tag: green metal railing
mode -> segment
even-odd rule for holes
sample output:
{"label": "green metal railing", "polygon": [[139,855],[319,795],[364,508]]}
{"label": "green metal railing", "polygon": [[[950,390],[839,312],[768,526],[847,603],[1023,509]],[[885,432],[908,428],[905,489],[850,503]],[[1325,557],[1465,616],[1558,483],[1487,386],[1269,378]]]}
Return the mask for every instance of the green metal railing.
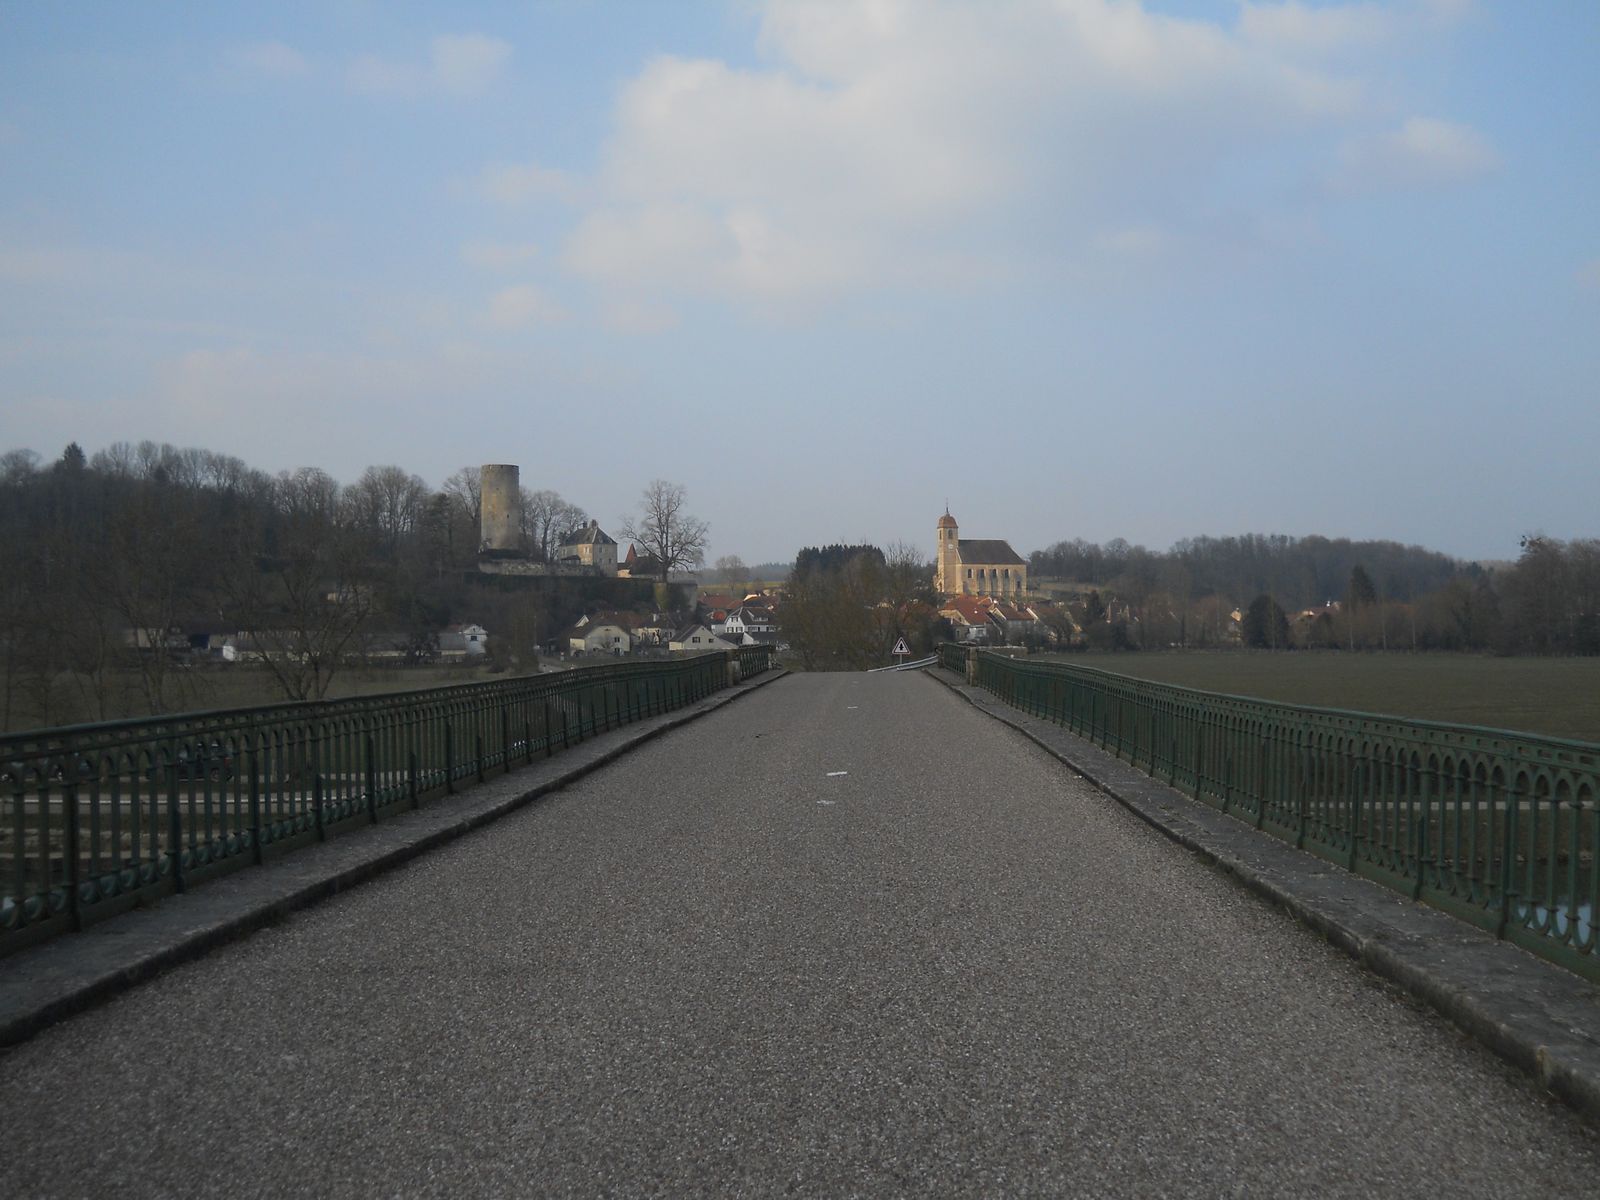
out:
{"label": "green metal railing", "polygon": [[1432,904],[1591,978],[1600,979],[1597,916],[1600,911],[1600,745],[1495,730],[1283,704],[1144,681],[1071,664],[1033,662],[946,644],[941,651],[941,665],[963,672],[972,653],[977,684],[1016,708],[1066,727],[1162,781],[1338,865]]}
{"label": "green metal railing", "polygon": [[767,647],[745,647],[670,660],[610,665],[551,674],[354,699],[310,702],[29,731],[0,738],[0,955],[244,865],[253,864],[400,810],[551,755],[607,730],[687,705],[772,665]]}

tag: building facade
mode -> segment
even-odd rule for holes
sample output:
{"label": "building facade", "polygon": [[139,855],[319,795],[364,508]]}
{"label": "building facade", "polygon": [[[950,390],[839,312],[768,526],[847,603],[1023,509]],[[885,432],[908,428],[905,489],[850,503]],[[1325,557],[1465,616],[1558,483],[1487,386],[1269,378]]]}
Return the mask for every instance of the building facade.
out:
{"label": "building facade", "polygon": [[937,523],[935,589],[945,595],[991,596],[1001,598],[1020,598],[1026,594],[1028,563],[1011,548],[1007,541],[996,539],[961,539],[956,519],[947,510]]}

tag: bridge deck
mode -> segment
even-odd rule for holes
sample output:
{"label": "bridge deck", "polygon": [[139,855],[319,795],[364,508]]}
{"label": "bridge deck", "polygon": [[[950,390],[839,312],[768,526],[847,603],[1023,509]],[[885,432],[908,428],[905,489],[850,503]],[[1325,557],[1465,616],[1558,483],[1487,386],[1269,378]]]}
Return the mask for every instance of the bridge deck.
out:
{"label": "bridge deck", "polygon": [[1414,1188],[1493,1196],[1589,1195],[1600,1175],[1600,1141],[1480,1048],[1379,984],[1344,957],[1170,844],[1024,741],[926,679],[894,675],[794,677],[637,751],[564,792],[367,886],[179,970],[0,1056],[8,1194],[78,1194],[119,1182],[136,1193],[525,1194],[531,1192],[1050,1192],[1058,1194],[1390,1194]]}

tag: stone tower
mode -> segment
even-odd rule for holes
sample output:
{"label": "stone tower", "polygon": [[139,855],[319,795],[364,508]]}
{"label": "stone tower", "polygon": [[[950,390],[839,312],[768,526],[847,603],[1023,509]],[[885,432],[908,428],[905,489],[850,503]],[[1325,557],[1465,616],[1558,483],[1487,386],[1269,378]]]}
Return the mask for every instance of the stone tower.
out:
{"label": "stone tower", "polygon": [[952,594],[961,592],[958,524],[947,509],[937,524],[937,541],[935,589],[943,594]]}
{"label": "stone tower", "polygon": [[514,552],[520,549],[520,494],[519,469],[518,465],[486,464],[481,467],[480,488],[480,551]]}

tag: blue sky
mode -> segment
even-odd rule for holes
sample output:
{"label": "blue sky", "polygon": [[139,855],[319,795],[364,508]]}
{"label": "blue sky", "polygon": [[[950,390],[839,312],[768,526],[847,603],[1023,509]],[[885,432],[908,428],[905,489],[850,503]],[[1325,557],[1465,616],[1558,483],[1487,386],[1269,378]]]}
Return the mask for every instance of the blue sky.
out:
{"label": "blue sky", "polygon": [[1124,538],[1162,549],[1181,536],[1259,531],[1395,538],[1474,558],[1514,557],[1519,533],[1600,536],[1600,3],[1409,0],[1363,3],[1082,0],[818,3],[91,5],[0,2],[0,449],[152,439],[227,451],[269,471],[314,464],[349,482],[369,464],[399,463],[435,485],[461,465],[506,460],[614,526],[652,477],[680,481],[712,532],[711,554],[786,560],[803,543],[904,540],[932,555],[932,525],[947,501],[968,536],[1006,536],[1023,552],[1062,538]]}

